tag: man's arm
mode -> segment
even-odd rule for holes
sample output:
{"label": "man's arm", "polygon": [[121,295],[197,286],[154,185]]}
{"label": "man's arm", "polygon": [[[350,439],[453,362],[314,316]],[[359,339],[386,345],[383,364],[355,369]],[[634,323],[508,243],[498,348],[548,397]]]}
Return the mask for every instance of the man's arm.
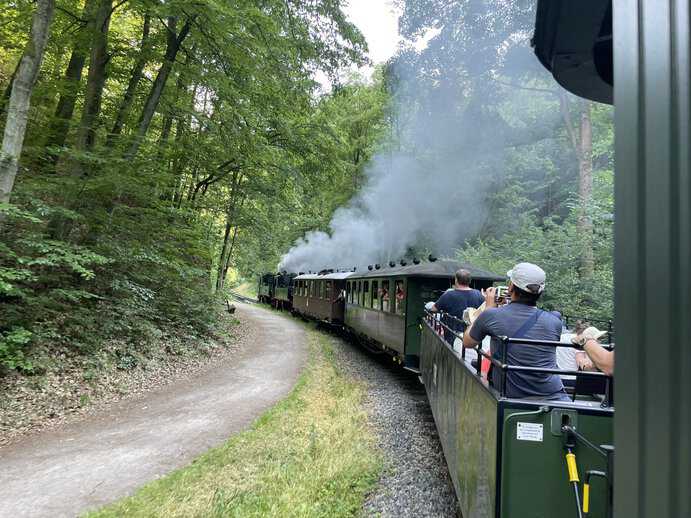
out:
{"label": "man's arm", "polygon": [[443,293],[440,297],[436,302],[437,303],[432,303],[428,302],[425,306],[425,310],[432,312],[446,311],[444,298],[447,293]]}
{"label": "man's arm", "polygon": [[604,349],[595,339],[588,339],[585,343],[583,347],[584,350],[595,366],[601,371],[609,375],[613,375],[614,371],[614,352]]}
{"label": "man's arm", "polygon": [[468,328],[467,328],[463,335],[463,348],[473,348],[480,343],[480,341],[473,339],[471,335],[471,331],[477,320]]}
{"label": "man's arm", "polygon": [[[486,334],[483,329],[484,323],[482,316],[483,313],[486,309],[496,307],[496,303],[495,299],[496,293],[496,288],[491,287],[486,290],[483,290],[482,293],[485,298],[485,308],[479,311],[474,322],[467,328],[463,335],[463,347],[468,348],[472,348],[479,344]],[[476,335],[480,337],[479,339],[475,339],[472,335],[474,330]]]}
{"label": "man's arm", "polygon": [[595,367],[593,363],[584,351],[578,351],[575,356],[575,359],[579,370],[587,371],[591,371],[595,369]]}

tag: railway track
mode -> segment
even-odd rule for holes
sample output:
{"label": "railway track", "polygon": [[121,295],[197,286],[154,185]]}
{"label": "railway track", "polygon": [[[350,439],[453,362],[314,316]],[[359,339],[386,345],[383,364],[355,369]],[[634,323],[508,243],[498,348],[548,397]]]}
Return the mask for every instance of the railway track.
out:
{"label": "railway track", "polygon": [[253,304],[258,302],[256,299],[244,296],[232,290],[229,291],[231,297],[236,300],[246,303]]}

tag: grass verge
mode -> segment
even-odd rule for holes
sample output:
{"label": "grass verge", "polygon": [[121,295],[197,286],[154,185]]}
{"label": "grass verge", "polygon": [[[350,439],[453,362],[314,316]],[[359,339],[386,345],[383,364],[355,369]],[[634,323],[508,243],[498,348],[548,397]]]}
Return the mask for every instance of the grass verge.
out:
{"label": "grass verge", "polygon": [[131,516],[200,517],[240,517],[269,516],[330,517],[358,515],[367,492],[375,485],[382,467],[382,461],[362,407],[363,387],[342,374],[335,364],[331,343],[327,337],[309,330],[311,357],[310,364],[289,397],[277,404],[257,421],[250,430],[235,436],[223,445],[207,452],[191,464],[145,486],[132,496],[88,515],[92,518]]}

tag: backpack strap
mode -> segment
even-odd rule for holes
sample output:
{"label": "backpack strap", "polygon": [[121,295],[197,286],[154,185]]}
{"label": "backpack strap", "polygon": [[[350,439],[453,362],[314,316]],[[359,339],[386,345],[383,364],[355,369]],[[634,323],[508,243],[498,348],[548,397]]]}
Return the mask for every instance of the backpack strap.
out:
{"label": "backpack strap", "polygon": [[532,329],[537,322],[540,316],[545,312],[537,307],[536,310],[523,324],[510,338],[524,338],[527,333]]}

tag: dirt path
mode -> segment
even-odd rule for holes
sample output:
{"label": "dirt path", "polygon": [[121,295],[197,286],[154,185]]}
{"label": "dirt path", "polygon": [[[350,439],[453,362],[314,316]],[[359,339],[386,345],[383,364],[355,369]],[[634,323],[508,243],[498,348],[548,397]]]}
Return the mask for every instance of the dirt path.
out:
{"label": "dirt path", "polygon": [[295,322],[253,305],[238,304],[238,310],[253,324],[254,336],[245,349],[227,361],[211,368],[194,380],[168,386],[137,401],[123,402],[86,421],[36,436],[0,451],[0,517],[74,516],[129,494],[143,484],[187,463],[204,451],[221,443],[231,435],[247,427],[252,421],[289,392],[296,380],[307,356],[305,331]]}

